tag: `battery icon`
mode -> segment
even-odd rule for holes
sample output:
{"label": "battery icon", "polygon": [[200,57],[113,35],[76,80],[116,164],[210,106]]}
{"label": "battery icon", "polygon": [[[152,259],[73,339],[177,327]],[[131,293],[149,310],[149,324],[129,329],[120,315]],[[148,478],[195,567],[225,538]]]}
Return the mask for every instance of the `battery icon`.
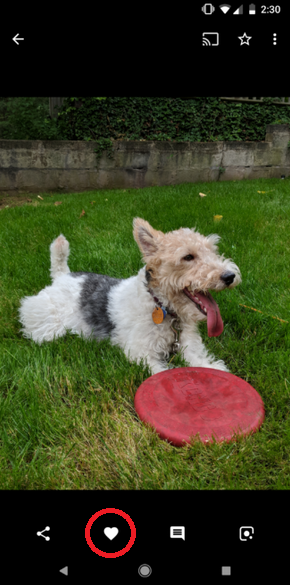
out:
{"label": "battery icon", "polygon": [[250,4],[249,7],[249,14],[252,15],[256,13],[256,8],[254,4]]}

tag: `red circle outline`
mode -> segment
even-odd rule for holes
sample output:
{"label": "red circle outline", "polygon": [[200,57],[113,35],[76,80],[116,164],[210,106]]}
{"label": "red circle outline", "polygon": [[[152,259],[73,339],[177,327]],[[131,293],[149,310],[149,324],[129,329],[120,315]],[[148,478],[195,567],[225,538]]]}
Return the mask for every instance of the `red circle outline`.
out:
{"label": "red circle outline", "polygon": [[[136,538],[136,528],[130,516],[121,510],[113,508],[107,508],[99,511],[92,516],[91,517],[88,522],[85,529],[85,536],[87,543],[93,552],[94,552],[100,556],[107,558],[116,558],[123,555],[130,550]],[[128,523],[130,527],[131,531],[131,536],[126,546],[122,549],[113,553],[107,553],[97,548],[92,541],[90,536],[90,532],[92,525],[96,519],[107,513],[113,513],[119,515],[125,519]]]}

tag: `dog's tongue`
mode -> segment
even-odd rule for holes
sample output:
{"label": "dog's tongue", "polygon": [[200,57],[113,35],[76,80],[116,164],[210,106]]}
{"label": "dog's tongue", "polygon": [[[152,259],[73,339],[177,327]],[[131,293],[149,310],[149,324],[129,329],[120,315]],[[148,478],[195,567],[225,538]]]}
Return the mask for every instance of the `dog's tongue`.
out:
{"label": "dog's tongue", "polygon": [[209,337],[218,336],[223,332],[223,322],[220,313],[219,308],[217,304],[213,298],[208,292],[206,296],[200,292],[195,292],[194,295],[198,297],[207,311],[207,328]]}
{"label": "dog's tongue", "polygon": [[201,301],[203,306],[207,309],[207,328],[209,337],[218,336],[223,332],[223,322],[220,313],[218,305],[210,294],[204,295],[203,293],[194,291],[194,293],[189,294],[189,291],[186,291],[187,297],[192,295],[196,297]]}

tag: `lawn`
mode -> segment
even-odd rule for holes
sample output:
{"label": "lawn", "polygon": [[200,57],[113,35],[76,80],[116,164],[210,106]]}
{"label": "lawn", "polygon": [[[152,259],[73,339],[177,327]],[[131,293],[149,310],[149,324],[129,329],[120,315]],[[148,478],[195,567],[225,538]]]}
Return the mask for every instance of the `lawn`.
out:
{"label": "lawn", "polygon": [[[144,489],[289,489],[290,485],[290,360],[290,180],[262,180],[187,184],[173,186],[54,195],[43,193],[27,196],[32,200],[20,206],[1,208],[0,215],[1,276],[0,281],[0,385],[0,489],[103,489],[107,490]],[[232,373],[250,383],[263,399],[266,415],[261,429],[253,435],[228,443],[205,445],[196,440],[179,449],[160,439],[154,430],[144,426],[134,410],[134,396],[139,386],[150,374],[146,368],[128,362],[121,349],[111,346],[109,341],[87,341],[70,334],[54,342],[38,345],[22,336],[18,319],[19,302],[22,297],[36,294],[50,282],[49,244],[62,232],[70,242],[69,266],[72,271],[92,271],[124,279],[136,274],[142,265],[140,253],[132,235],[132,219],[137,216],[146,219],[155,228],[166,232],[183,227],[196,227],[201,234],[217,233],[222,237],[218,250],[234,260],[241,270],[242,282],[236,289],[219,293],[218,300],[225,331],[217,338],[208,338],[206,323],[201,324],[200,329],[205,345],[217,359],[223,359]],[[176,355],[171,362],[179,367],[187,365]],[[223,216],[218,222],[213,221],[216,215]]]}

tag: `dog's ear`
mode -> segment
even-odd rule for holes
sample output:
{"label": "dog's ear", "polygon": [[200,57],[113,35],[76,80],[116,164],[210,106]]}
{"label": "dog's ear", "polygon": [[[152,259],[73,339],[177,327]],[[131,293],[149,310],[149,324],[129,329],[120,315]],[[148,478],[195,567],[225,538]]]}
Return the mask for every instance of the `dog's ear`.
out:
{"label": "dog's ear", "polygon": [[206,238],[211,244],[215,251],[219,250],[218,249],[217,245],[221,238],[219,235],[215,234],[210,234],[212,235],[207,236],[207,238]]}
{"label": "dog's ear", "polygon": [[158,250],[158,244],[160,240],[164,234],[161,232],[156,230],[146,221],[140,218],[134,218],[133,223],[133,235],[136,242],[144,258],[144,259],[156,254]]}

